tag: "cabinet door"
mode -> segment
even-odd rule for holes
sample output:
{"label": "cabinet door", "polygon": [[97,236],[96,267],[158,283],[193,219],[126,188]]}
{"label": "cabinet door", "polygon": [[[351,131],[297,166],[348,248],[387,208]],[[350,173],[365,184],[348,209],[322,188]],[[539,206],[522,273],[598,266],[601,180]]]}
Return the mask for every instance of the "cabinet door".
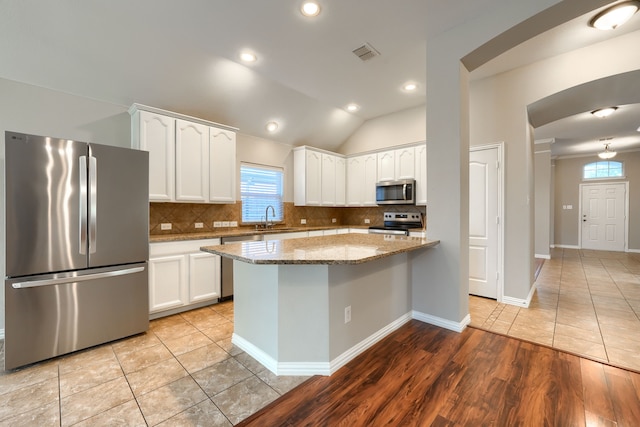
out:
{"label": "cabinet door", "polygon": [[364,199],[365,165],[364,166],[365,156],[358,156],[356,157],[352,157],[347,160],[346,198],[346,202],[347,206],[362,206]]}
{"label": "cabinet door", "polygon": [[209,128],[203,125],[182,120],[176,120],[176,200],[190,202],[207,202],[209,194]]}
{"label": "cabinet door", "polygon": [[200,301],[219,298],[220,296],[220,281],[219,277],[220,271],[220,256],[207,253],[202,252],[198,253],[192,253],[188,255],[189,263],[189,303],[195,303]]}
{"label": "cabinet door", "polygon": [[150,258],[149,263],[149,305],[150,313],[166,310],[184,305],[187,301],[186,289],[187,279],[186,263],[184,255],[174,255],[154,258]]}
{"label": "cabinet door", "polygon": [[335,206],[346,206],[346,162],[345,158],[336,156],[335,159]]}
{"label": "cabinet door", "polygon": [[233,132],[211,127],[209,138],[209,154],[210,158],[209,163],[210,168],[209,173],[209,200],[212,202],[229,203],[235,203],[236,199],[236,134]]}
{"label": "cabinet door", "polygon": [[377,159],[378,163],[377,168],[377,181],[395,180],[395,160],[394,151],[387,151],[385,152],[381,152],[377,154]]}
{"label": "cabinet door", "polygon": [[175,119],[157,114],[139,110],[137,116],[139,133],[136,137],[139,138],[139,148],[149,152],[149,201],[174,201],[175,173]]}
{"label": "cabinet door", "polygon": [[416,189],[416,204],[421,205],[426,205],[427,201],[427,151],[426,142],[420,145],[415,147],[415,167]]}
{"label": "cabinet door", "polygon": [[305,156],[306,156],[305,166],[306,182],[306,205],[320,205],[322,196],[321,191],[322,163],[322,154],[311,150],[306,150]]}
{"label": "cabinet door", "polygon": [[408,147],[395,150],[395,179],[415,179],[415,147]]}
{"label": "cabinet door", "polygon": [[364,155],[364,180],[362,184],[363,186],[363,206],[377,206],[376,199],[377,166],[377,158],[375,154]]}
{"label": "cabinet door", "polygon": [[335,156],[324,153],[321,156],[322,161],[321,176],[321,193],[322,195],[321,204],[325,206],[335,206],[336,170]]}

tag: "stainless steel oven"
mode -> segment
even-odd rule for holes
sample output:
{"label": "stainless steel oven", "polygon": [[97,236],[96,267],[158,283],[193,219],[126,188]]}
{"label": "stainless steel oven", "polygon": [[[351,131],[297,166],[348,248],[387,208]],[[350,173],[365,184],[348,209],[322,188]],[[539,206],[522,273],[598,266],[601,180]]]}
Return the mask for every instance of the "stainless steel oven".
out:
{"label": "stainless steel oven", "polygon": [[420,213],[412,212],[384,212],[384,226],[373,226],[369,227],[369,233],[374,234],[385,234],[406,235],[408,236],[411,229],[421,229],[423,226],[422,216]]}

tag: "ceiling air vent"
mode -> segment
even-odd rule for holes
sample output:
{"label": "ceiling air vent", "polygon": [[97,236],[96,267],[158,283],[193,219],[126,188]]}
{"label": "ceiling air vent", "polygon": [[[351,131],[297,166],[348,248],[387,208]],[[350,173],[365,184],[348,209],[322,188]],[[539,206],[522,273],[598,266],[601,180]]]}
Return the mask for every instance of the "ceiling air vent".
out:
{"label": "ceiling air vent", "polygon": [[362,61],[366,61],[372,58],[380,55],[380,53],[368,43],[365,43],[364,45],[354,50],[353,51],[354,54],[359,57]]}

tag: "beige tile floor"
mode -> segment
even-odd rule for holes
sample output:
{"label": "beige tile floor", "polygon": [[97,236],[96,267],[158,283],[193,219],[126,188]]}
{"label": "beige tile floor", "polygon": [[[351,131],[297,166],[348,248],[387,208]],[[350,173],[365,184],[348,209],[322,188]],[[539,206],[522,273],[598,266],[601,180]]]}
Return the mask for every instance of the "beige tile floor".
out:
{"label": "beige tile floor", "polygon": [[508,335],[563,350],[620,367],[640,371],[640,254],[564,249],[553,249],[551,259],[545,261],[536,281],[536,291],[528,309],[498,303],[494,300],[470,296],[471,326]]}
{"label": "beige tile floor", "polygon": [[[233,303],[227,302],[152,321],[148,333],[38,363],[16,371],[0,371],[0,426],[173,426],[177,425],[228,426],[236,424],[304,381],[306,377],[275,376],[252,358],[230,343],[233,330]],[[4,342],[0,346],[2,367],[4,363]]]}

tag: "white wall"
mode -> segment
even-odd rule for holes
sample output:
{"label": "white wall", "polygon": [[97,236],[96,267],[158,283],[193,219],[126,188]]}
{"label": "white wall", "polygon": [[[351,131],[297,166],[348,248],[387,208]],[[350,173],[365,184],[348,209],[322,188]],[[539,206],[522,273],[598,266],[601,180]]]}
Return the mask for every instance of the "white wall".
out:
{"label": "white wall", "polygon": [[347,155],[359,153],[372,150],[382,149],[393,146],[424,141],[426,136],[426,108],[423,104],[422,106],[417,107],[372,119],[367,121],[361,126],[338,148],[337,152]]}
{"label": "white wall", "polygon": [[534,249],[536,258],[550,258],[551,230],[550,232],[552,215],[551,202],[552,198],[551,167],[551,150],[550,143],[541,143],[535,145],[535,158],[534,162],[535,186],[535,244]]}

